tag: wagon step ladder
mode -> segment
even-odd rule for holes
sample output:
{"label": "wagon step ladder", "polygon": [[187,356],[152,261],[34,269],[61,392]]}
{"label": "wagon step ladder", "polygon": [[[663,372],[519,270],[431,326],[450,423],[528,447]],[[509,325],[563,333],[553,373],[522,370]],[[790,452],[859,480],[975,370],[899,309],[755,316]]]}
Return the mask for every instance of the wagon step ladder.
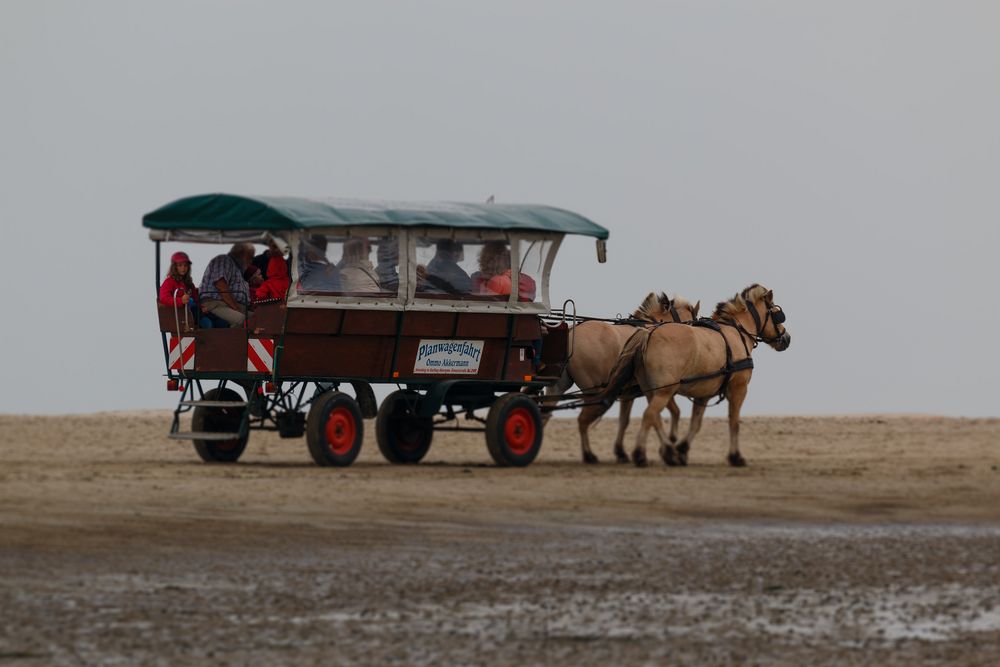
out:
{"label": "wagon step ladder", "polygon": [[[184,388],[184,392],[174,412],[174,418],[168,438],[178,440],[224,441],[244,437],[249,430],[250,402],[242,400],[225,400],[195,399],[195,386],[199,387],[196,394],[202,394],[200,382],[196,381],[187,384]],[[211,408],[234,408],[243,411],[239,430],[234,432],[224,431],[180,431],[180,415],[196,407]],[[249,395],[255,395],[260,383],[256,381],[249,390]]]}

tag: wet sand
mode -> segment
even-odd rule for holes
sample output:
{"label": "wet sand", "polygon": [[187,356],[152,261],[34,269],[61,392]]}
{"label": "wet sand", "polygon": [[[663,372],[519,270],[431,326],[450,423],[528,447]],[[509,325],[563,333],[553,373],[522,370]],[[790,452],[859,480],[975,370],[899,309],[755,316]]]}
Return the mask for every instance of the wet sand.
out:
{"label": "wet sand", "polygon": [[242,462],[232,467],[201,464],[189,444],[166,439],[169,412],[55,417],[0,417],[0,665],[153,664],[805,664],[998,664],[1000,658],[1000,421],[901,416],[747,418],[742,430],[746,470],[727,467],[725,423],[708,419],[686,468],[638,468],[611,462],[612,422],[599,424],[593,440],[601,465],[581,465],[574,421],[550,421],[539,461],[525,469],[492,468],[481,433],[438,433],[425,463],[405,468],[381,462],[368,421],[365,450],[351,469],[321,469],[311,465],[304,442],[255,432]]}

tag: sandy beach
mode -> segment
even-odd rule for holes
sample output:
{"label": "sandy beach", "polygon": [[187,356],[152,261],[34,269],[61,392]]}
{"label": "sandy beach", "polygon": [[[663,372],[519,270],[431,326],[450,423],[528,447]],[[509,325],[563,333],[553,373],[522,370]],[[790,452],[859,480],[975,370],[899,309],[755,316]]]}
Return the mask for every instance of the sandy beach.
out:
{"label": "sandy beach", "polygon": [[746,418],[741,445],[750,467],[735,470],[724,463],[728,439],[723,420],[708,419],[685,468],[618,466],[611,453],[614,424],[606,419],[592,437],[600,465],[580,464],[575,420],[552,420],[537,462],[524,469],[493,468],[481,434],[438,432],[425,463],[406,467],[388,465],[378,455],[372,422],[366,422],[366,445],[354,467],[335,469],[312,466],[303,440],[255,432],[240,464],[226,466],[201,464],[189,443],[168,440],[169,412],[132,412],[69,416],[0,416],[0,665],[155,664],[804,664],[996,664],[1000,659],[1000,420],[910,415]]}

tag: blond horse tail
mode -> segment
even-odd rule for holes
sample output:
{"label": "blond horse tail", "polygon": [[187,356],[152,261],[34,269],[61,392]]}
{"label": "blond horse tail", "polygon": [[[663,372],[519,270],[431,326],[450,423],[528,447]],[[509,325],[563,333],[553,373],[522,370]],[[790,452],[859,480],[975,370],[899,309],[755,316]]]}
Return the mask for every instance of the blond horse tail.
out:
{"label": "blond horse tail", "polygon": [[607,410],[628,386],[638,384],[636,377],[638,371],[642,368],[645,349],[651,333],[650,329],[640,328],[629,338],[624,347],[610,374],[606,385],[595,398],[595,402],[599,402]]}

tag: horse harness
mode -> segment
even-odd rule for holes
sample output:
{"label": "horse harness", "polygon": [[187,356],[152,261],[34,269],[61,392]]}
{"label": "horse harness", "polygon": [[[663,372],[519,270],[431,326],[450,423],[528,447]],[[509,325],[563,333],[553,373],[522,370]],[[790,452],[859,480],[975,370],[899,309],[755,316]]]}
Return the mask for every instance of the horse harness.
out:
{"label": "horse harness", "polygon": [[[735,320],[717,321],[711,318],[699,318],[693,321],[682,322],[675,309],[671,306],[671,313],[677,323],[681,323],[696,327],[704,327],[719,333],[725,345],[726,357],[725,365],[717,371],[682,379],[675,384],[682,385],[695,383],[720,377],[724,378],[716,395],[718,399],[717,403],[725,399],[731,376],[738,372],[752,369],[754,365],[751,355],[751,349],[755,349],[760,341],[771,343],[779,339],[779,335],[766,339],[763,334],[769,319],[773,319],[776,325],[785,322],[785,314],[780,307],[772,313],[771,307],[767,307],[763,323],[752,302],[744,298],[747,309],[753,318],[757,332],[751,333]],[[722,326],[734,327],[740,335],[746,357],[739,360],[733,361],[732,349],[728,340],[722,331]],[[660,322],[650,328],[655,329],[670,322]],[[747,345],[747,337],[751,340],[752,346]]]}
{"label": "horse harness", "polygon": [[[775,336],[767,339],[763,334],[769,319],[773,319],[775,325],[781,324],[786,320],[783,310],[779,307],[772,313],[772,306],[766,306],[766,314],[763,323],[752,302],[744,297],[744,302],[754,321],[757,332],[753,334],[748,331],[739,323],[734,320],[725,320],[719,321],[709,318],[701,318],[689,324],[693,326],[705,327],[717,332],[722,336],[726,351],[726,365],[718,371],[690,378],[683,378],[678,384],[689,384],[721,376],[725,377],[717,395],[718,399],[717,403],[722,401],[725,397],[730,379],[733,374],[745,370],[751,370],[754,366],[751,356],[751,349],[755,349],[760,341],[771,343],[780,339],[775,326]],[[721,329],[722,325],[733,327],[738,332],[746,354],[745,358],[734,362],[732,358],[732,349]],[[746,339],[751,339],[752,346],[748,347]]]}
{"label": "horse harness", "polygon": [[[730,379],[733,374],[755,368],[750,352],[762,341],[770,344],[779,339],[780,335],[765,339],[763,333],[769,319],[773,319],[775,325],[783,323],[786,319],[783,311],[779,306],[774,313],[768,305],[763,323],[752,302],[744,298],[747,309],[753,318],[757,332],[751,333],[735,320],[725,320],[719,321],[705,317],[690,321],[684,321],[671,303],[670,312],[675,322],[659,322],[653,323],[621,318],[617,319],[616,324],[628,324],[639,327],[632,337],[644,330],[651,332],[665,324],[677,323],[697,327],[704,327],[719,333],[723,340],[726,352],[726,364],[717,371],[682,379],[675,383],[654,388],[650,391],[676,385],[691,384],[720,377],[724,378],[716,397],[718,398],[717,404],[725,399]],[[745,358],[733,361],[732,349],[722,330],[722,326],[733,327],[738,332],[746,354]],[[632,391],[639,390],[632,398],[642,395],[641,389],[636,382]],[[747,337],[752,342],[750,347],[747,343]],[[580,405],[586,405],[589,401],[583,401]]]}
{"label": "horse harness", "polygon": [[[708,328],[718,333],[722,338],[725,346],[726,356],[726,363],[721,369],[713,372],[680,380],[679,384],[690,384],[719,377],[723,377],[717,396],[719,403],[725,398],[731,376],[735,373],[745,370],[749,370],[754,367],[749,348],[738,324],[734,322],[719,322],[710,318],[701,318],[691,323],[691,326]],[[734,362],[731,345],[722,331],[722,325],[733,326],[741,333],[740,338],[745,350],[746,357]]]}
{"label": "horse harness", "polygon": [[[631,317],[623,317],[619,316],[613,319],[591,318],[584,318],[587,320],[604,321],[617,325],[622,325],[643,328],[656,328],[661,325],[669,322],[656,322],[658,321]],[[674,323],[683,324],[691,324],[692,320],[683,320],[672,302],[669,311]]]}

